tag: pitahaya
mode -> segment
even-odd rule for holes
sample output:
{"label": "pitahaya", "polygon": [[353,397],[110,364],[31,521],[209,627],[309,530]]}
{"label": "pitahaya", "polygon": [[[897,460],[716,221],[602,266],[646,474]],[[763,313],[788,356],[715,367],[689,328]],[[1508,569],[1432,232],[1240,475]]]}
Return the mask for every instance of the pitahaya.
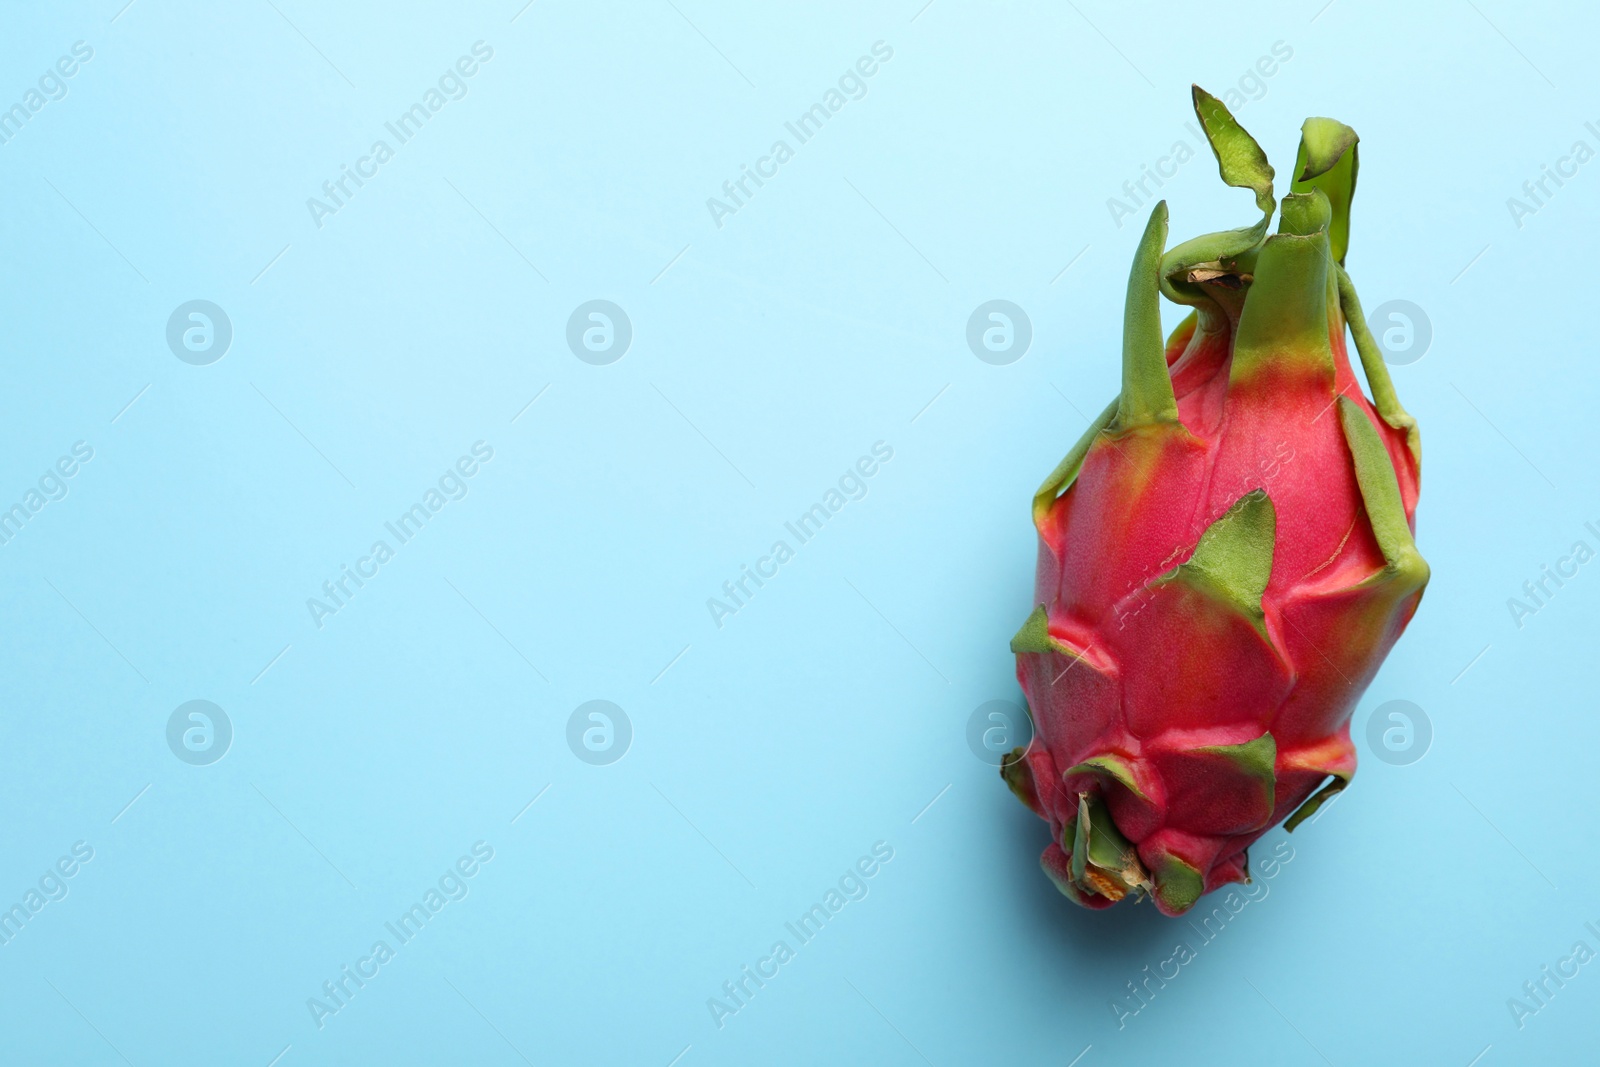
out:
{"label": "pitahaya", "polygon": [[[1156,204],[1136,252],[1126,297],[1121,391],[1041,487],[1032,504],[1039,548],[1034,610],[1010,644],[1035,728],[1034,742],[1007,755],[1000,771],[1013,791],[1051,826],[1041,866],[1069,899],[1095,909],[1147,893],[1165,915],[1182,914],[1205,892],[1249,878],[1247,847],[1279,821],[1291,830],[1351,780],[1357,762],[1348,726],[1355,704],[1417,608],[1430,572],[1413,541],[1421,452],[1415,421],[1401,408],[1344,266],[1357,168],[1357,136],[1347,125],[1320,117],[1305,121],[1291,192],[1282,201],[1278,233],[1268,237],[1274,173],[1261,149],[1219,101],[1195,86],[1194,106],[1228,186],[1252,189],[1263,218],[1252,227],[1199,237],[1166,251],[1167,204]],[[1194,309],[1162,344],[1158,295]],[[1372,398],[1366,398],[1346,356],[1346,326],[1355,340]]]}

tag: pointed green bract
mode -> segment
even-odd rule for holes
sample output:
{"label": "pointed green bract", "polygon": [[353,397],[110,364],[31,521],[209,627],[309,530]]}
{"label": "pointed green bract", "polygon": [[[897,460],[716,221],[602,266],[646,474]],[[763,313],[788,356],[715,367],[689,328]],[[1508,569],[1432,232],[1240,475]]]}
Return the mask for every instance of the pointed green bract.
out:
{"label": "pointed green bract", "polygon": [[1225,757],[1237,767],[1241,773],[1270,782],[1275,781],[1276,742],[1269,731],[1258,738],[1240,744],[1220,746],[1201,746],[1197,751]]}
{"label": "pointed green bract", "polygon": [[[1180,243],[1161,257],[1161,291],[1172,301],[1197,307],[1211,320],[1223,315],[1214,292],[1185,278],[1190,270],[1204,265],[1229,273],[1237,267],[1236,261],[1258,247],[1265,238],[1275,206],[1272,187],[1274,172],[1256,141],[1240,126],[1220,100],[1194,85],[1193,98],[1196,113],[1218,164],[1223,181],[1230,186],[1252,189],[1263,217],[1251,226],[1209,234]],[[1215,329],[1216,321],[1202,324]]]}
{"label": "pointed green bract", "polygon": [[1292,832],[1302,823],[1314,814],[1325,803],[1344,789],[1349,784],[1350,776],[1336,773],[1329,782],[1300,806],[1284,823],[1284,829],[1288,832]]}
{"label": "pointed green bract", "polygon": [[1076,814],[1063,829],[1063,849],[1069,852],[1068,869],[1075,889],[1086,895],[1098,895],[1113,901],[1120,900],[1131,892],[1149,890],[1150,882],[1134,847],[1117,828],[1103,799],[1092,793],[1079,793]]}
{"label": "pointed green bract", "polygon": [[1074,835],[1070,852],[1070,867],[1073,879],[1082,887],[1089,856],[1089,843],[1091,824],[1091,817],[1088,806],[1087,794],[1080,794],[1078,801],[1078,817],[1074,826]]}
{"label": "pointed green bract", "polygon": [[1175,303],[1193,306],[1204,313],[1209,309],[1215,312],[1215,296],[1201,285],[1184,280],[1190,269],[1209,267],[1231,272],[1239,268],[1239,261],[1257,247],[1266,237],[1271,218],[1270,213],[1252,226],[1205,235],[1177,244],[1163,256],[1161,268],[1161,291]]}
{"label": "pointed green bract", "polygon": [[1291,191],[1304,192],[1316,187],[1327,195],[1331,203],[1333,215],[1329,228],[1330,253],[1338,264],[1343,264],[1348,250],[1350,227],[1350,213],[1358,171],[1358,136],[1353,129],[1333,119],[1313,117],[1304,122]]}
{"label": "pointed green bract", "polygon": [[1043,605],[1038,605],[1011,640],[1009,648],[1014,653],[1044,653],[1055,651],[1056,647],[1048,633],[1048,613]]}
{"label": "pointed green bract", "polygon": [[1116,827],[1103,800],[1097,797],[1091,797],[1088,802],[1090,832],[1088,854],[1089,861],[1097,867],[1121,875],[1134,860],[1132,846]]}
{"label": "pointed green bract", "polygon": [[1373,532],[1387,565],[1384,572],[1371,581],[1398,580],[1403,586],[1421,589],[1428,580],[1429,568],[1416,548],[1406,516],[1395,472],[1387,451],[1376,429],[1360,406],[1346,396],[1339,396],[1337,403],[1345,436],[1351,452],[1362,499]]}
{"label": "pointed green bract", "polygon": [[1420,434],[1415,420],[1400,404],[1381,351],[1372,335],[1353,284],[1342,266],[1338,271],[1337,283],[1341,309],[1354,339],[1373,400],[1374,407],[1388,425],[1405,433],[1409,450],[1419,468],[1421,463]]}
{"label": "pointed green bract", "polygon": [[[1247,381],[1270,369],[1324,372],[1332,385],[1333,368],[1328,315],[1330,263],[1325,229],[1306,235],[1281,233],[1268,239],[1258,258],[1253,281],[1240,320],[1230,372],[1230,385]],[[1310,210],[1297,201],[1294,219],[1304,221]]]}
{"label": "pointed green bract", "polygon": [[1195,111],[1217,159],[1222,180],[1229,186],[1253,189],[1259,210],[1270,217],[1274,207],[1273,187],[1274,171],[1258,143],[1240,125],[1220,100],[1195,85],[1192,90]]}
{"label": "pointed green bract", "polygon": [[1257,489],[1242,497],[1207,528],[1190,560],[1163,576],[1160,581],[1183,581],[1233,605],[1259,627],[1263,618],[1262,598],[1271,575],[1276,527],[1276,512],[1265,490]]}
{"label": "pointed green bract", "polygon": [[1333,214],[1331,203],[1322,191],[1314,189],[1304,193],[1292,193],[1284,198],[1280,218],[1279,233],[1301,236],[1312,236],[1327,230]]}
{"label": "pointed green bract", "polygon": [[1267,732],[1254,740],[1237,745],[1200,747],[1197,751],[1225,758],[1233,764],[1240,774],[1255,781],[1262,792],[1266,810],[1270,812],[1273,806],[1276,782],[1276,741],[1271,733]]}
{"label": "pointed green bract", "polygon": [[1042,816],[1046,814],[1039,800],[1037,788],[1031,769],[1028,765],[1025,756],[1026,749],[1022,746],[1018,746],[1003,756],[1000,768],[1000,774],[1014,794],[1034,813]]}
{"label": "pointed green bract", "polygon": [[1108,752],[1107,754],[1091,757],[1064,771],[1063,778],[1078,773],[1093,773],[1107,777],[1121,784],[1142,800],[1149,802],[1149,798],[1139,785],[1132,766],[1125,758]]}
{"label": "pointed green bract", "polygon": [[1125,305],[1123,344],[1122,388],[1115,428],[1121,430],[1156,422],[1177,422],[1177,405],[1167,365],[1160,316],[1160,266],[1167,232],[1168,212],[1164,200],[1153,209],[1135,255],[1128,282]]}
{"label": "pointed green bract", "polygon": [[1204,891],[1204,879],[1199,870],[1180,858],[1169,853],[1161,857],[1150,870],[1154,881],[1154,894],[1158,896],[1169,914],[1179,914],[1193,906]]}
{"label": "pointed green bract", "polygon": [[1061,461],[1035,494],[1033,504],[1033,516],[1036,527],[1048,509],[1071,485],[1081,468],[1084,459],[1096,436],[1110,426],[1118,411],[1119,400],[1114,399],[1088,427],[1073,448]]}
{"label": "pointed green bract", "polygon": [[1083,654],[1078,650],[1055,639],[1049,632],[1049,617],[1045,607],[1041,605],[1034,610],[1011,640],[1010,649],[1013,653],[1056,653],[1076,660],[1083,659]]}

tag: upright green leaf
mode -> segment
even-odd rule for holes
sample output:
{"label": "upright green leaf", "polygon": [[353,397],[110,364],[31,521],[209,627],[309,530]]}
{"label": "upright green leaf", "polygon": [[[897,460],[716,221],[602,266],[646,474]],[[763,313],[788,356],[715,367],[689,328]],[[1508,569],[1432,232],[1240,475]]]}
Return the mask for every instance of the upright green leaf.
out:
{"label": "upright green leaf", "polygon": [[1160,267],[1167,231],[1168,215],[1166,201],[1161,201],[1153,209],[1134,257],[1126,292],[1123,345],[1122,387],[1116,424],[1118,430],[1149,423],[1177,421],[1178,413],[1173,387],[1165,357],[1165,347],[1160,318]]}
{"label": "upright green leaf", "polygon": [[1355,189],[1358,169],[1358,136],[1353,129],[1333,119],[1313,117],[1304,121],[1292,187],[1292,192],[1307,192],[1315,187],[1328,195],[1332,209],[1332,220],[1329,227],[1330,253],[1341,266],[1346,258],[1349,242],[1351,206]]}

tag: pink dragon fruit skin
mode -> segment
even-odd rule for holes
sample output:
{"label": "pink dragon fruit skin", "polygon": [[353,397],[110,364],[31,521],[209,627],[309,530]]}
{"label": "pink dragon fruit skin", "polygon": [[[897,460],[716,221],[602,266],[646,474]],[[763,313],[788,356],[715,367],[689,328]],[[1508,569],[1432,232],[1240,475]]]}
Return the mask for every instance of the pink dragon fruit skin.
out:
{"label": "pink dragon fruit skin", "polygon": [[[1220,885],[1249,880],[1247,846],[1280,821],[1290,830],[1350,780],[1357,764],[1348,724],[1356,703],[1418,606],[1429,572],[1413,541],[1421,451],[1415,423],[1400,405],[1344,267],[1357,165],[1357,135],[1333,119],[1306,120],[1293,184],[1271,237],[1273,171],[1258,145],[1216,99],[1195,86],[1193,103],[1228,185],[1252,189],[1264,218],[1252,227],[1201,237],[1166,251],[1167,205],[1155,206],[1135,255],[1125,303],[1122,390],[1047,480],[1033,500],[1039,547],[1034,610],[1010,644],[1035,728],[1034,741],[1006,756],[1000,772],[1013,791],[1051,826],[1041,865],[1067,898],[1094,909],[1148,894],[1163,913],[1178,916]],[[1163,345],[1159,295],[1195,309]],[[1373,398],[1364,395],[1346,352],[1346,327],[1354,339]]]}

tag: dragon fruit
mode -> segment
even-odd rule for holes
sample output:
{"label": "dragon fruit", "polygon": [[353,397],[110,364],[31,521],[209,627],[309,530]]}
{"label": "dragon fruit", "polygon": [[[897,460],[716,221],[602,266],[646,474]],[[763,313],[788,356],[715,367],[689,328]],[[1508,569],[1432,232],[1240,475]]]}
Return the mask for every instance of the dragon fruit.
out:
{"label": "dragon fruit", "polygon": [[[1194,107],[1228,186],[1251,189],[1263,218],[1253,226],[1196,238],[1166,251],[1167,206],[1155,205],[1135,254],[1126,296],[1121,391],[1046,480],[1032,502],[1039,543],[1035,608],[1011,643],[1036,735],[1006,756],[1000,771],[1013,792],[1051,827],[1041,866],[1066,897],[1091,909],[1149,895],[1163,914],[1178,916],[1219,885],[1249,881],[1248,846],[1280,821],[1291,831],[1351,780],[1357,763],[1348,727],[1355,704],[1417,608],[1430,572],[1413,541],[1421,450],[1415,421],[1401,407],[1344,265],[1357,169],[1357,134],[1325,117],[1305,121],[1292,185],[1270,237],[1274,172],[1257,143],[1217,99],[1195,86]],[[1163,344],[1159,314],[1161,295],[1194,309]],[[1346,327],[1354,340],[1372,398],[1365,396],[1346,354]]]}

